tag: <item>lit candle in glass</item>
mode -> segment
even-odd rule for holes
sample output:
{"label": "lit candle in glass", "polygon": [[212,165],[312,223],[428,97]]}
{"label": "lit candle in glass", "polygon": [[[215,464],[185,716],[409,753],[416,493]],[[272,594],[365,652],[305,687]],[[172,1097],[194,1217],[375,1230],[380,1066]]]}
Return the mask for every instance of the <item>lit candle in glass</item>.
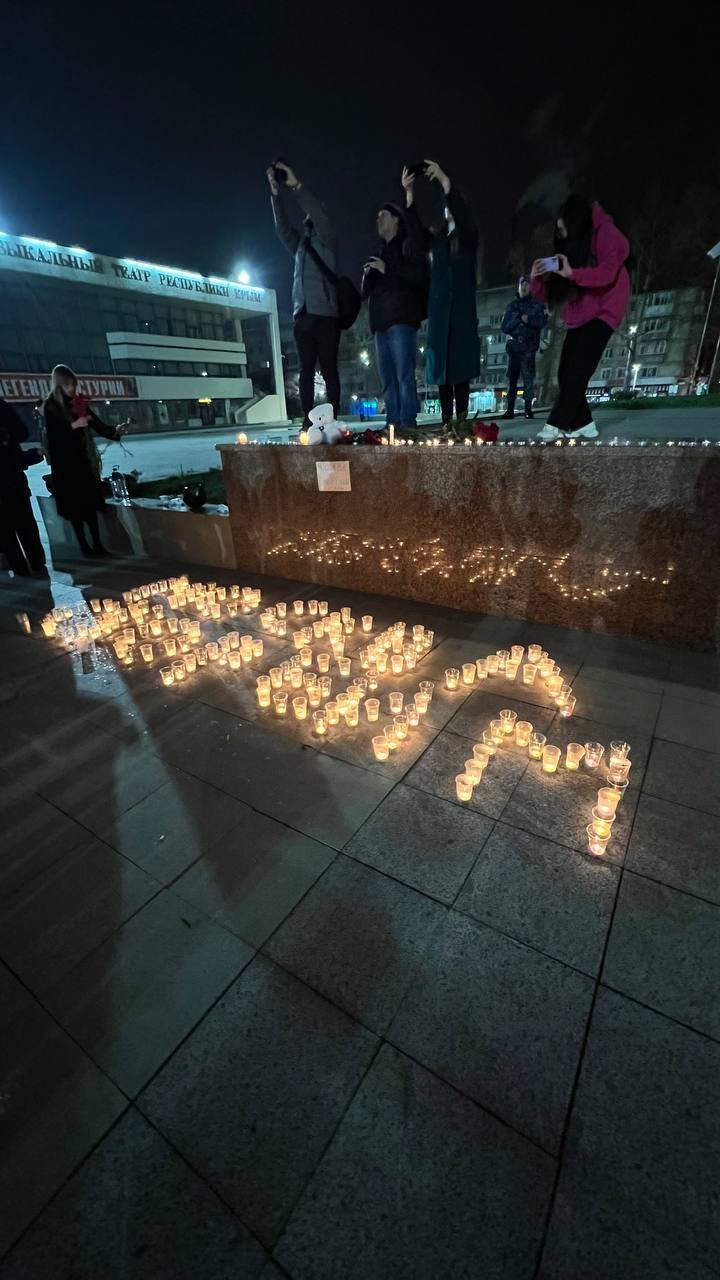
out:
{"label": "lit candle in glass", "polygon": [[427,712],[429,699],[426,694],[418,692],[414,696],[414,703],[420,716],[424,716]]}
{"label": "lit candle in glass", "polygon": [[598,768],[603,758],[605,749],[602,744],[595,742],[586,742],[584,745],[585,750],[584,763],[586,769],[595,771]]}
{"label": "lit candle in glass", "polygon": [[143,659],[147,664],[153,661],[153,647],[152,643],[142,643],[140,646],[140,652]]}
{"label": "lit candle in glass", "polygon": [[528,648],[527,654],[529,662],[534,664],[540,661],[542,654],[542,647],[538,644],[530,644]]}
{"label": "lit candle in glass", "polygon": [[434,681],[425,680],[420,682],[419,687],[419,691],[427,697],[428,704],[432,701],[434,689]]}
{"label": "lit candle in glass", "polygon": [[351,658],[339,657],[337,661],[338,668],[341,678],[345,678],[349,677],[351,668]]}
{"label": "lit candle in glass", "polygon": [[195,673],[197,665],[197,660],[194,653],[187,653],[184,660],[186,671],[188,675]]}
{"label": "lit candle in glass", "polygon": [[387,760],[389,755],[389,746],[385,735],[372,737],[372,743],[373,749],[376,760],[381,761]]}
{"label": "lit candle in glass", "polygon": [[506,664],[510,656],[510,651],[498,650],[496,655],[498,663],[497,669],[500,673],[505,671]]}
{"label": "lit candle in glass", "polygon": [[541,658],[538,664],[538,668],[541,679],[547,679],[552,674],[555,665],[552,659],[547,657],[545,658]]}
{"label": "lit candle in glass", "polygon": [[497,751],[497,746],[492,729],[488,728],[483,733],[483,744],[486,748],[490,756],[496,755]]}
{"label": "lit candle in glass", "polygon": [[330,661],[330,655],[326,653],[318,653],[316,659],[318,671],[324,674],[329,671]]}
{"label": "lit candle in glass", "polygon": [[484,767],[488,764],[495,752],[493,743],[488,744],[484,743],[477,743],[473,745],[473,755],[475,759],[481,761]]}
{"label": "lit candle in glass", "polygon": [[376,659],[376,668],[379,674],[384,674],[387,669],[388,658],[386,652],[378,652]]}
{"label": "lit candle in glass", "polygon": [[332,678],[329,676],[321,676],[318,681],[321,694],[324,699],[329,697],[332,689]]}
{"label": "lit candle in glass", "polygon": [[475,786],[481,781],[487,762],[487,757],[480,758],[474,756],[464,762],[465,774],[470,778]]}
{"label": "lit candle in glass", "polygon": [[445,679],[447,690],[456,690],[458,687],[460,676],[459,669],[454,668],[450,668],[445,670]]}
{"label": "lit candle in glass", "polygon": [[272,695],[272,699],[274,706],[275,714],[280,717],[285,717],[287,710],[288,694],[284,692],[276,692]]}
{"label": "lit candle in glass", "polygon": [[513,735],[517,718],[517,713],[513,710],[504,709],[500,711],[499,718],[502,723],[503,732],[507,736]]}
{"label": "lit candle in glass", "polygon": [[512,661],[520,665],[522,662],[525,651],[524,646],[516,645],[511,646],[510,656]]}
{"label": "lit candle in glass", "polygon": [[357,702],[349,700],[345,712],[345,721],[347,726],[353,728],[357,727],[359,720],[359,708]]}
{"label": "lit candle in glass", "polygon": [[585,749],[583,745],[578,743],[569,743],[566,748],[566,755],[565,766],[568,770],[577,771],[585,753]]}
{"label": "lit candle in glass", "polygon": [[313,724],[315,733],[319,736],[323,736],[327,733],[328,721],[325,710],[322,709],[313,711]]}
{"label": "lit candle in glass", "polygon": [[561,675],[553,675],[547,678],[546,686],[549,694],[552,698],[556,698],[560,691],[564,682]]}
{"label": "lit candle in glass", "polygon": [[295,616],[299,617],[303,615],[304,607],[304,602],[301,600],[295,600],[293,603],[293,609]]}
{"label": "lit candle in glass", "polygon": [[217,661],[219,654],[219,645],[215,642],[207,642],[206,650],[208,661],[212,662]]}
{"label": "lit candle in glass", "polygon": [[307,716],[307,712],[308,702],[307,697],[300,695],[293,698],[292,701],[293,709],[296,720],[305,720]]}
{"label": "lit candle in glass", "polygon": [[530,759],[541,759],[547,740],[545,735],[534,731],[530,736],[528,748]]}
{"label": "lit candle in glass", "polygon": [[413,702],[407,706],[405,714],[407,715],[409,727],[417,727],[419,723],[419,713],[417,707]]}
{"label": "lit candle in glass", "polygon": [[339,715],[345,717],[350,700],[346,692],[342,692],[337,695],[336,699]]}
{"label": "lit candle in glass", "polygon": [[157,638],[161,636],[163,631],[163,624],[162,620],[156,619],[152,619],[149,624],[149,632],[152,637]]}
{"label": "lit candle in glass", "polygon": [[601,836],[596,833],[594,829],[594,824],[590,823],[586,828],[589,851],[596,856],[601,856],[605,854],[610,835],[605,836]]}
{"label": "lit candle in glass", "polygon": [[274,689],[282,688],[283,680],[283,673],[281,667],[274,667],[269,670],[269,675],[271,686]]}
{"label": "lit candle in glass", "polygon": [[530,742],[530,738],[533,731],[533,725],[529,722],[517,721],[515,725],[515,738],[516,744],[520,747],[527,748]]}
{"label": "lit candle in glass", "polygon": [[510,658],[506,664],[505,674],[508,681],[515,681],[518,673],[519,665]]}
{"label": "lit candle in glass", "polygon": [[310,668],[313,660],[313,653],[312,648],[304,647],[299,650],[300,663],[303,668]]}
{"label": "lit candle in glass", "polygon": [[366,715],[368,722],[378,722],[380,703],[377,698],[368,698],[365,702]]}
{"label": "lit candle in glass", "polygon": [[624,741],[615,740],[610,743],[610,762],[612,763],[615,758],[624,759],[628,759],[631,749],[630,744]]}
{"label": "lit candle in glass", "polygon": [[626,782],[631,768],[631,763],[629,759],[620,759],[616,757],[611,757],[608,767],[608,776],[609,780],[613,785]]}
{"label": "lit candle in glass", "polygon": [[316,618],[312,625],[314,638],[318,640],[322,639],[324,635],[324,624],[322,620]]}
{"label": "lit candle in glass", "polygon": [[236,671],[241,669],[242,663],[241,654],[237,651],[230,650],[227,655],[227,659],[230,669]]}
{"label": "lit candle in glass", "polygon": [[498,673],[499,665],[499,660],[497,655],[489,655],[486,660],[486,668],[488,676],[493,676]]}
{"label": "lit candle in glass", "polygon": [[[178,632],[178,619],[174,617],[169,617],[166,621],[166,623],[169,634],[176,635]],[[199,626],[198,629],[198,634],[197,638],[199,639]],[[183,628],[183,632],[187,629]]]}
{"label": "lit candle in glass", "polygon": [[53,618],[50,616],[43,619],[41,625],[43,633],[46,638],[55,638],[57,627]]}
{"label": "lit candle in glass", "polygon": [[404,658],[402,653],[393,653],[391,656],[391,668],[392,674],[397,675],[402,674],[404,667]]}
{"label": "lit candle in glass", "polygon": [[552,773],[556,772],[562,750],[558,747],[550,745],[546,745],[543,749],[542,756],[542,763],[543,771],[547,773]]}
{"label": "lit candle in glass", "polygon": [[198,667],[207,666],[207,655],[205,646],[199,646],[195,651]]}
{"label": "lit candle in glass", "polygon": [[390,714],[395,715],[401,714],[403,710],[404,700],[404,694],[401,692],[391,692],[389,695],[389,702]]}
{"label": "lit candle in glass", "polygon": [[91,599],[89,603],[93,613],[97,614],[101,614],[101,603],[99,599]]}
{"label": "lit candle in glass", "polygon": [[478,659],[476,662],[476,669],[477,679],[480,681],[486,679],[488,674],[487,665],[487,659]]}
{"label": "lit candle in glass", "polygon": [[597,806],[600,816],[606,818],[611,818],[615,815],[618,803],[621,798],[622,793],[618,790],[614,788],[601,788],[598,792],[598,801]]}
{"label": "lit candle in glass", "polygon": [[603,816],[596,805],[592,810],[592,825],[594,833],[601,837],[609,837],[611,834],[616,815],[610,816]]}
{"label": "lit candle in glass", "polygon": [[476,666],[474,662],[471,662],[462,664],[462,679],[464,684],[469,685],[473,684],[476,676]]}
{"label": "lit candle in glass", "polygon": [[339,722],[339,710],[336,701],[328,701],[325,708],[329,725],[337,725]]}
{"label": "lit candle in glass", "polygon": [[160,676],[163,685],[167,687],[174,685],[174,678],[172,666],[160,667]]}
{"label": "lit candle in glass", "polygon": [[473,785],[473,781],[467,774],[463,773],[456,776],[455,781],[457,799],[463,802],[467,802],[472,799]]}
{"label": "lit candle in glass", "polygon": [[524,665],[522,669],[522,675],[523,683],[527,685],[533,685],[538,671],[537,665],[531,662]]}
{"label": "lit candle in glass", "polygon": [[393,751],[397,749],[399,744],[394,724],[385,727],[384,732],[387,743],[390,751]]}
{"label": "lit candle in glass", "polygon": [[308,685],[307,692],[308,701],[311,708],[315,708],[319,707],[322,700],[322,693],[319,684]]}
{"label": "lit candle in glass", "polygon": [[177,661],[172,663],[172,670],[174,681],[177,683],[183,683],[186,677],[186,670],[184,661]]}
{"label": "lit candle in glass", "polygon": [[503,721],[499,718],[491,721],[490,726],[493,741],[497,747],[498,746],[503,744],[505,736]]}
{"label": "lit candle in glass", "polygon": [[361,623],[363,632],[368,633],[372,632],[373,624],[373,616],[369,615],[363,615],[361,619]]}
{"label": "lit candle in glass", "polygon": [[403,741],[408,735],[408,720],[406,714],[399,714],[394,717],[393,723],[398,741]]}

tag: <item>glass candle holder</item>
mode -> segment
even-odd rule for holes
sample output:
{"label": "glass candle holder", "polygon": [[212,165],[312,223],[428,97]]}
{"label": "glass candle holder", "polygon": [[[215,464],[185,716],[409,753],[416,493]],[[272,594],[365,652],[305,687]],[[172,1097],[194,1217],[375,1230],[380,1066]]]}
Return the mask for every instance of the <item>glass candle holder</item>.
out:
{"label": "glass candle holder", "polygon": [[219,647],[217,643],[212,641],[207,643],[206,649],[207,657],[209,662],[217,661],[219,654]]}
{"label": "glass candle holder", "polygon": [[369,698],[365,700],[365,709],[368,722],[374,723],[378,721],[380,704],[379,699],[375,698]]}
{"label": "glass candle holder", "polygon": [[492,729],[488,728],[483,733],[483,743],[491,757],[497,754],[497,744],[496,744]]}
{"label": "glass candle holder", "polygon": [[504,743],[505,735],[504,724],[502,720],[500,718],[490,721],[490,729],[493,741],[496,746],[502,745]]}
{"label": "glass candle holder", "polygon": [[577,700],[575,694],[569,694],[558,712],[562,718],[569,718],[573,715]]}
{"label": "glass candle holder", "polygon": [[318,677],[313,671],[304,671],[302,674],[302,685],[307,689],[314,685],[318,685]]}
{"label": "glass candle holder", "polygon": [[404,704],[404,694],[401,692],[391,692],[389,695],[389,704],[390,714],[397,715],[402,713]]}
{"label": "glass candle holder", "polygon": [[561,748],[551,745],[547,745],[543,747],[542,762],[543,771],[547,773],[554,773],[557,769],[561,754]]}
{"label": "glass candle holder", "polygon": [[274,667],[269,670],[269,676],[272,688],[277,689],[281,688],[283,683],[283,672],[281,667]]}
{"label": "glass candle holder", "polygon": [[554,671],[554,661],[548,657],[541,657],[538,667],[540,678],[544,680],[548,678]]}
{"label": "glass candle holder", "polygon": [[349,677],[351,668],[351,659],[346,657],[338,657],[337,662],[338,668],[341,678],[345,678]]}
{"label": "glass candle holder", "polygon": [[592,825],[594,833],[601,837],[609,837],[611,834],[616,815],[610,816],[603,816],[596,805],[592,810]]}
{"label": "glass candle holder", "polygon": [[523,721],[517,721],[515,725],[515,738],[516,744],[520,747],[527,748],[533,731],[533,727],[532,723]]}
{"label": "glass candle holder", "polygon": [[343,624],[343,631],[346,636],[354,634],[355,628],[355,619],[350,616]]}
{"label": "glass candle holder", "polygon": [[394,716],[393,723],[398,741],[403,741],[408,735],[408,721],[407,717],[404,713]]}
{"label": "glass candle holder", "polygon": [[505,670],[506,664],[510,656],[510,652],[505,650],[497,650],[496,656],[498,661],[497,672],[504,672]]}
{"label": "glass candle holder", "polygon": [[359,720],[359,707],[357,702],[349,701],[346,709],[345,718],[346,725],[351,728],[357,727]]}
{"label": "glass candle holder", "polygon": [[475,662],[471,662],[462,664],[462,682],[466,685],[473,685],[476,675],[476,667]]}
{"label": "glass candle holder", "polygon": [[303,615],[304,607],[304,602],[301,600],[295,600],[293,603],[293,609],[295,616],[299,617]]}
{"label": "glass candle holder", "polygon": [[265,675],[261,675],[256,678],[256,686],[258,690],[262,689],[269,692],[271,688],[271,680],[269,676]]}
{"label": "glass candle holder", "polygon": [[361,621],[362,631],[365,633],[371,633],[373,626],[373,615],[362,615]]}
{"label": "glass candle holder", "polygon": [[262,708],[268,708],[271,704],[271,691],[269,685],[266,687],[262,687],[258,686],[257,691],[257,697],[258,705]]}
{"label": "glass candle holder", "polygon": [[280,717],[285,717],[287,712],[288,694],[284,692],[275,692],[272,696],[272,698],[275,714]]}
{"label": "glass candle holder", "polygon": [[556,698],[560,692],[563,682],[561,675],[552,675],[547,678],[546,685],[547,691],[551,698]]}
{"label": "glass candle holder", "polygon": [[523,683],[529,686],[533,685],[537,676],[538,668],[534,663],[530,662],[522,666],[522,677]]}
{"label": "glass candle holder", "polygon": [[188,675],[196,673],[197,661],[195,654],[189,651],[185,656],[184,660],[186,671]]}
{"label": "glass candle holder", "polygon": [[601,788],[598,792],[597,806],[600,816],[606,818],[610,818],[614,817],[620,799],[622,794],[618,789],[612,788]]}
{"label": "glass candle holder", "polygon": [[316,662],[319,673],[325,674],[329,671],[330,663],[330,655],[326,653],[318,653],[316,657]]}
{"label": "glass candle holder", "polygon": [[174,685],[174,678],[173,671],[171,666],[160,667],[160,676],[163,685],[167,687]]}
{"label": "glass candle holder", "polygon": [[303,687],[303,673],[301,667],[293,667],[290,671],[290,683],[292,688],[298,689]]}
{"label": "glass candle holder", "polygon": [[393,653],[391,656],[391,668],[392,674],[397,675],[402,674],[404,667],[404,657],[402,653]]}
{"label": "glass candle holder", "polygon": [[239,651],[231,651],[227,655],[228,664],[231,670],[236,671],[241,669],[242,665],[242,660]]}
{"label": "glass candle holder", "polygon": [[460,677],[459,669],[453,668],[448,668],[445,672],[445,682],[448,690],[455,690],[458,688]]}
{"label": "glass candle holder", "polygon": [[[169,617],[166,621],[167,630],[169,634],[176,635],[178,632],[179,623],[177,618],[173,617]],[[198,639],[199,637],[199,627],[198,629]],[[184,627],[182,630],[185,631]]]}
{"label": "glass candle holder", "polygon": [[333,701],[328,701],[325,708],[329,725],[337,725],[339,722],[339,709],[336,701],[332,700]]}
{"label": "glass candle holder", "polygon": [[615,757],[626,759],[628,758],[631,750],[630,744],[624,741],[615,740],[610,743],[610,756],[611,760]]}
{"label": "glass candle holder", "polygon": [[487,659],[478,659],[476,662],[476,674],[479,681],[486,679],[488,674],[487,667]]}
{"label": "glass candle holder", "polygon": [[319,640],[323,638],[324,634],[324,625],[322,620],[316,618],[313,623],[313,632],[314,638]]}
{"label": "glass candle holder", "polygon": [[[121,660],[125,657],[128,651],[128,646],[126,642],[121,640],[114,641],[114,648],[116,657]],[[75,635],[75,629],[71,628],[71,637],[74,641]]]}
{"label": "glass candle holder", "polygon": [[610,836],[600,836],[594,830],[593,824],[589,824],[586,828],[589,851],[596,856],[601,856],[605,854],[607,846]]}
{"label": "glass candle holder", "polygon": [[607,772],[609,781],[614,785],[618,783],[622,783],[627,781],[631,765],[630,759],[620,759],[611,757]]}
{"label": "glass candle holder", "polygon": [[332,678],[327,675],[320,676],[318,682],[322,698],[324,699],[330,696],[332,689]]}
{"label": "glass candle holder", "polygon": [[528,747],[529,755],[531,759],[542,759],[543,751],[547,741],[546,736],[537,732],[533,732],[530,736]]}
{"label": "glass candle holder", "polygon": [[307,690],[308,703],[311,708],[316,708],[320,706],[322,699],[322,693],[319,685],[311,685]]}
{"label": "glass candle holder", "polygon": [[408,723],[411,728],[418,727],[420,716],[417,707],[413,702],[406,707],[406,714],[408,719]]}
{"label": "glass candle holder", "polygon": [[463,802],[467,802],[472,799],[473,787],[473,780],[467,774],[463,773],[456,776],[455,781],[457,799]]}
{"label": "glass candle holder", "polygon": [[424,716],[427,712],[429,700],[426,694],[418,692],[414,696],[414,704],[416,707],[420,716]]}
{"label": "glass candle holder", "polygon": [[327,601],[319,600],[318,603],[318,612],[320,617],[324,617],[327,616],[329,607]]}
{"label": "glass candle holder", "polygon": [[584,745],[585,750],[584,761],[584,765],[586,769],[593,771],[597,770],[601,762],[604,755],[605,749],[602,744],[595,742],[586,742]]}
{"label": "glass candle holder", "polygon": [[384,730],[384,734],[390,751],[395,751],[399,745],[395,728],[394,725],[387,725]]}
{"label": "glass candle holder", "polygon": [[262,639],[258,638],[252,642],[252,658],[257,659],[263,656],[264,648],[264,644]]}
{"label": "glass candle holder", "polygon": [[342,692],[337,695],[336,700],[337,705],[340,716],[345,717],[350,700],[346,692]]}
{"label": "glass candle holder", "polygon": [[313,722],[314,732],[319,736],[324,736],[327,732],[328,724],[327,713],[322,709],[313,711]]}
{"label": "glass candle holder", "polygon": [[198,667],[202,666],[203,667],[207,665],[207,659],[206,646],[199,646],[195,651]]}
{"label": "glass candle holder", "polygon": [[372,738],[372,743],[375,759],[379,761],[387,761],[389,754],[389,746],[387,740],[383,734]]}
{"label": "glass candle holder", "polygon": [[172,670],[174,681],[177,683],[183,683],[186,677],[186,670],[184,661],[177,661],[172,664]]}
{"label": "glass candle holder", "polygon": [[510,654],[511,660],[519,665],[522,663],[525,652],[524,646],[516,645],[511,646]]}
{"label": "glass candle holder", "polygon": [[142,643],[140,646],[140,652],[144,662],[149,663],[153,661],[153,647],[152,643]]}
{"label": "glass candle holder", "polygon": [[585,749],[583,745],[578,743],[568,743],[566,749],[565,767],[569,770],[573,771],[577,771],[585,753]]}
{"label": "glass candle holder", "polygon": [[540,645],[536,644],[532,644],[528,646],[527,654],[529,662],[534,664],[540,661],[542,654],[542,649]]}
{"label": "glass candle holder", "polygon": [[299,650],[300,663],[303,668],[310,668],[313,660],[313,653],[312,648],[304,647]]}
{"label": "glass candle holder", "polygon": [[506,709],[499,712],[499,719],[501,720],[504,734],[508,736],[513,735],[517,718],[517,712]]}
{"label": "glass candle holder", "polygon": [[378,651],[376,659],[376,668],[379,674],[384,674],[387,669],[388,658],[386,652]]}
{"label": "glass candle holder", "polygon": [[493,744],[475,743],[473,746],[473,757],[477,760],[482,762],[485,768],[494,754],[491,748]]}
{"label": "glass candle holder", "polygon": [[475,786],[481,781],[488,758],[481,758],[473,757],[465,761],[464,766],[465,774],[470,778]]}
{"label": "glass candle holder", "polygon": [[519,664],[510,659],[506,664],[505,674],[507,681],[514,681],[516,680],[519,668]]}
{"label": "glass candle holder", "polygon": [[493,676],[497,674],[499,669],[499,660],[496,654],[494,655],[489,655],[486,660],[486,668],[488,676]]}
{"label": "glass candle holder", "polygon": [[434,681],[424,680],[419,683],[419,691],[428,697],[428,705],[432,700],[434,689]]}
{"label": "glass candle holder", "polygon": [[55,621],[51,616],[43,619],[41,624],[43,635],[47,638],[54,638],[57,629]]}
{"label": "glass candle holder", "polygon": [[152,619],[149,624],[149,633],[154,638],[159,638],[163,632],[163,621],[158,619]]}
{"label": "glass candle holder", "polygon": [[306,696],[297,696],[292,699],[293,710],[296,720],[305,720],[307,716],[308,701]]}

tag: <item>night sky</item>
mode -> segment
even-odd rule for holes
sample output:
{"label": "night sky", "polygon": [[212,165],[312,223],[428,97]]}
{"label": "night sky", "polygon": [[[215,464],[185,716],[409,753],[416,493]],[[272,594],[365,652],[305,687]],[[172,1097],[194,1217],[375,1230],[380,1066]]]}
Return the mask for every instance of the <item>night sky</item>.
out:
{"label": "night sky", "polygon": [[436,157],[470,196],[483,232],[487,283],[505,282],[514,214],[527,191],[553,189],[553,174],[573,171],[626,229],[651,189],[653,207],[670,226],[678,213],[678,198],[696,181],[720,188],[718,109],[719,30],[716,5],[683,5],[672,27],[659,23],[660,7],[643,5],[641,17],[630,18],[630,8],[478,5],[471,19],[462,18],[463,5],[438,5],[435,20],[425,24],[408,5],[185,4],[112,5],[86,18],[87,5],[34,4],[4,20],[2,72],[3,146],[0,152],[0,228],[219,275],[246,263],[254,281],[278,287],[281,304],[287,303],[290,263],[273,234],[264,169],[276,154],[286,158],[329,208],[340,234],[342,267],[354,274],[375,243],[374,217],[380,203],[399,196],[402,162]]}

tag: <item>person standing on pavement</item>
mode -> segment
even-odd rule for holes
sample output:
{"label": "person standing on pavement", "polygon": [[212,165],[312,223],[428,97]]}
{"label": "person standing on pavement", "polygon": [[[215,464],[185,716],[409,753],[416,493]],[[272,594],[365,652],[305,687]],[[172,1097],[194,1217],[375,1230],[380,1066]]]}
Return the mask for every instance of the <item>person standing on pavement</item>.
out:
{"label": "person standing on pavement", "polygon": [[[325,382],[327,399],[333,406],[337,418],[340,406],[340,384],[338,370],[338,354],[340,331],[336,290],[323,273],[309,249],[313,250],[333,273],[336,268],[336,239],[329,219],[322,205],[300,180],[290,166],[279,160],[267,169],[266,174],[270,188],[276,232],[281,242],[294,257],[292,296],[295,341],[300,365],[299,392],[305,427],[309,425],[309,414],[315,400],[315,373],[318,366]],[[288,196],[281,194],[281,186],[291,193],[304,215],[302,234],[297,230],[289,217],[286,205]]]}
{"label": "person standing on pavement", "polygon": [[5,556],[9,567],[16,575],[48,577],[46,560],[32,508],[30,492],[25,472],[28,467],[42,461],[41,449],[22,450],[21,444],[28,436],[27,428],[15,410],[4,400],[0,398],[0,550]]}
{"label": "person standing on pavement", "polygon": [[437,162],[425,160],[423,176],[442,187],[444,202],[443,220],[439,226],[428,229],[421,223],[414,201],[414,174],[406,165],[401,180],[406,193],[408,231],[415,241],[423,244],[430,257],[429,319],[427,340],[426,381],[438,386],[443,425],[449,428],[454,412],[461,430],[468,413],[470,384],[480,373],[480,357],[476,303],[476,270],[478,230],[467,203]]}
{"label": "person standing on pavement", "polygon": [[387,424],[403,430],[415,428],[419,405],[416,386],[416,353],[417,331],[427,312],[427,259],[424,244],[409,236],[402,211],[396,204],[386,203],[377,214],[377,232],[383,244],[379,252],[365,263],[361,290],[363,297],[368,299],[369,324],[375,340],[378,368],[382,382]]}
{"label": "person standing on pavement", "polygon": [[544,304],[530,297],[530,282],[526,276],[521,276],[518,285],[517,296],[507,307],[501,326],[502,332],[509,336],[506,348],[508,356],[508,392],[506,409],[502,417],[506,419],[513,419],[519,377],[522,376],[523,386],[524,416],[529,419],[533,419],[532,402],[534,389],[536,353],[539,347],[541,331],[547,323],[548,313]]}
{"label": "person standing on pavement", "polygon": [[539,440],[552,441],[566,435],[596,438],[599,434],[586,398],[587,386],[613,333],[622,323],[630,298],[630,278],[627,265],[630,255],[629,242],[598,202],[591,202],[581,195],[570,195],[557,216],[554,244],[555,257],[536,259],[531,272],[532,296],[539,301],[559,306],[566,331],[558,369],[558,396],[549,413],[546,425],[537,435]]}

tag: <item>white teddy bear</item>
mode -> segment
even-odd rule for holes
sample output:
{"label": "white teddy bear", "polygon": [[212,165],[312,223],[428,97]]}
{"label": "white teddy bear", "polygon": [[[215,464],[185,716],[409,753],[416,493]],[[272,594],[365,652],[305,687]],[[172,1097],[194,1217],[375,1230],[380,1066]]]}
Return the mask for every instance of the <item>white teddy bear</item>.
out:
{"label": "white teddy bear", "polygon": [[335,420],[333,405],[326,403],[314,407],[308,414],[311,424],[307,431],[308,445],[324,444],[331,445],[338,443],[343,437],[345,433],[345,429],[342,424]]}

